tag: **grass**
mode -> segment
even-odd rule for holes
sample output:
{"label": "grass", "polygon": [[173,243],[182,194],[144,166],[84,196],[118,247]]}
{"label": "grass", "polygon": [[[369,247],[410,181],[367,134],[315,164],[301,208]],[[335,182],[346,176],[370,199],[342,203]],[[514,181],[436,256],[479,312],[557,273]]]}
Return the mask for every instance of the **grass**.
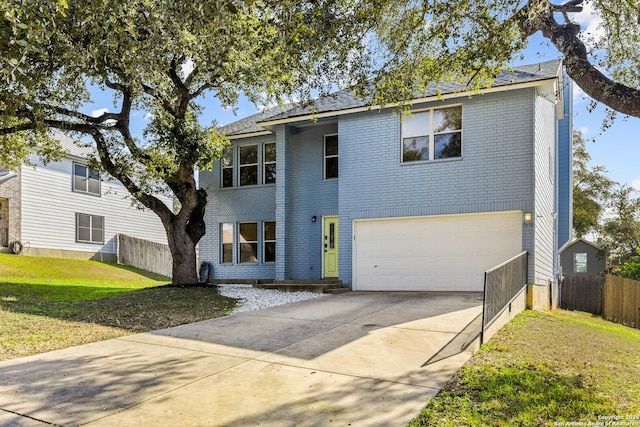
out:
{"label": "grass", "polygon": [[218,295],[213,288],[182,288],[166,287],[170,279],[130,267],[89,261],[20,256],[0,254],[0,360],[5,360],[146,331],[165,328],[226,315],[235,305],[235,300]]}
{"label": "grass", "polygon": [[474,355],[437,396],[429,401],[409,426],[547,426],[570,425],[605,425],[615,419],[606,417],[622,417],[613,422],[640,425],[640,331],[612,323],[586,313],[562,311],[549,312],[525,311],[499,332]]}

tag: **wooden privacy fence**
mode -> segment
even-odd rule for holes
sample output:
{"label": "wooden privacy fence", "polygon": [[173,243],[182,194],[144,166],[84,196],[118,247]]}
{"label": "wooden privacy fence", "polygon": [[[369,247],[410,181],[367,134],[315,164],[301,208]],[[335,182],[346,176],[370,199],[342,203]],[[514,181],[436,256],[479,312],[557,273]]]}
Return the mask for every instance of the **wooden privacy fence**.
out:
{"label": "wooden privacy fence", "polygon": [[579,310],[603,316],[605,319],[628,326],[640,329],[640,282],[618,276],[608,275],[604,278],[599,276],[579,275],[566,275],[562,284],[561,299],[561,308],[571,310]]}
{"label": "wooden privacy fence", "polygon": [[607,275],[603,291],[603,317],[608,320],[628,326],[640,329],[640,282],[633,280],[617,276]]}
{"label": "wooden privacy fence", "polygon": [[169,277],[172,277],[172,257],[168,245],[137,238],[121,234],[118,234],[118,246],[117,250],[119,263],[139,268],[151,272]]}
{"label": "wooden privacy fence", "polygon": [[603,297],[603,290],[605,278],[600,276],[585,275],[567,274],[564,278],[561,289],[561,308],[563,309],[583,311],[599,315],[602,315]]}

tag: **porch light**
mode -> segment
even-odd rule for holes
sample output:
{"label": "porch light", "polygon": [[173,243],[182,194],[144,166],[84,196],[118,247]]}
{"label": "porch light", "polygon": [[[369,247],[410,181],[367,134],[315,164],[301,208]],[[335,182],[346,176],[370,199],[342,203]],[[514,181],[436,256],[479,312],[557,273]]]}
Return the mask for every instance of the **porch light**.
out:
{"label": "porch light", "polygon": [[317,217],[315,215],[311,217],[311,222],[314,223],[317,221]]}
{"label": "porch light", "polygon": [[523,217],[524,222],[526,223],[530,223],[532,220],[532,213],[530,212],[524,212]]}

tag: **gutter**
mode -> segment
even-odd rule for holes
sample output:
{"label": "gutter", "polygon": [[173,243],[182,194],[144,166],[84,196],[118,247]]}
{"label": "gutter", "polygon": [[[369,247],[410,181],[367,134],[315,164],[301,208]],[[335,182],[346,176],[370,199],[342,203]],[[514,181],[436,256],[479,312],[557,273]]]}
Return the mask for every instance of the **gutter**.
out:
{"label": "gutter", "polygon": [[11,172],[4,175],[0,175],[0,183],[1,183],[12,178],[17,176],[16,173],[12,172]]}

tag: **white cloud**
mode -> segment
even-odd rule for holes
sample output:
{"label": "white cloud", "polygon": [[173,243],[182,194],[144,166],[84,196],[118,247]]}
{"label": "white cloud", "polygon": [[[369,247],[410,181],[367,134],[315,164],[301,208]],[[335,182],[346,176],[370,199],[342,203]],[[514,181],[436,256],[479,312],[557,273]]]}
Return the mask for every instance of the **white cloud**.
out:
{"label": "white cloud", "polygon": [[588,127],[584,126],[582,126],[575,129],[576,130],[578,131],[584,136],[588,135],[590,131]]}
{"label": "white cloud", "polygon": [[631,186],[637,191],[640,191],[640,179],[634,179],[632,182]]}
{"label": "white cloud", "polygon": [[100,108],[102,109],[93,110],[90,112],[90,116],[93,117],[98,117],[105,113],[109,112],[108,108]]}
{"label": "white cloud", "polygon": [[194,69],[195,65],[192,59],[188,58],[181,66],[181,70],[185,78],[191,74],[191,73]]}
{"label": "white cloud", "polygon": [[143,119],[148,120],[149,120],[153,119],[154,115],[152,113],[148,112],[143,116]]}
{"label": "white cloud", "polygon": [[[100,108],[102,109],[92,110],[89,115],[94,118],[102,116],[105,113],[109,112],[108,108]],[[110,126],[115,124],[116,120],[111,119],[103,122],[104,125]]]}
{"label": "white cloud", "polygon": [[583,9],[582,12],[574,14],[571,16],[575,22],[579,23],[583,29],[582,33],[584,41],[588,43],[588,39],[591,38],[595,39],[596,41],[605,36],[604,29],[601,25],[603,19],[595,13],[592,2],[582,4]]}
{"label": "white cloud", "polygon": [[573,94],[573,102],[576,103],[580,103],[585,101],[591,98],[587,95],[585,93],[575,82],[572,82],[573,88],[572,86]]}

